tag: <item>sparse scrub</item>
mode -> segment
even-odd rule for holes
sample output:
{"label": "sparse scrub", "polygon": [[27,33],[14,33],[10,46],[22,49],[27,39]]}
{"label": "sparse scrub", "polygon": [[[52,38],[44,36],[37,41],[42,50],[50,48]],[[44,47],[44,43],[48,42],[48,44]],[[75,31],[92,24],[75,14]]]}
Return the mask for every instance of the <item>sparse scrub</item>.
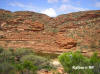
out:
{"label": "sparse scrub", "polygon": [[49,62],[49,60],[43,57],[39,56],[36,55],[31,49],[21,48],[15,50],[10,48],[6,50],[7,49],[3,49],[1,46],[0,51],[0,74],[18,74],[16,73],[22,74],[26,74],[24,73],[31,74],[36,74],[36,71],[41,69],[45,69],[50,70],[52,69],[52,67]]}

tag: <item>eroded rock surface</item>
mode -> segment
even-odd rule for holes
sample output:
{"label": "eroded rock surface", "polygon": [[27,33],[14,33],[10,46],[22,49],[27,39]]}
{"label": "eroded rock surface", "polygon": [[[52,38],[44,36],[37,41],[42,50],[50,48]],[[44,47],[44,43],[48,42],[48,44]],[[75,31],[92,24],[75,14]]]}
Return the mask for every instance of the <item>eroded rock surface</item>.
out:
{"label": "eroded rock surface", "polygon": [[66,37],[65,37],[62,35],[58,35],[60,34],[56,35],[56,42],[60,48],[69,49],[74,48],[72,47],[76,47],[77,43],[74,39]]}
{"label": "eroded rock surface", "polygon": [[[48,16],[43,14],[27,11],[23,11],[11,12],[6,10],[2,10],[1,8],[0,13],[0,46],[7,48],[22,48],[22,47],[26,48],[30,48],[34,50],[34,51],[48,53],[60,53],[64,52],[75,51],[72,49],[86,50],[91,49],[92,52],[92,50],[96,50],[100,51],[100,10],[92,11],[87,11],[65,14],[58,16],[54,18]],[[87,53],[90,51],[86,52]]]}

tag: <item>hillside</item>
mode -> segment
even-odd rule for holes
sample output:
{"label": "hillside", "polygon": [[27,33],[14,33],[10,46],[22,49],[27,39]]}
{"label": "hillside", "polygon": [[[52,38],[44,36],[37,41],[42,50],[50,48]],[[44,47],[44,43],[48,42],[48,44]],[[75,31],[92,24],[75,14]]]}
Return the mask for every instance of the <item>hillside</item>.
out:
{"label": "hillside", "polygon": [[30,48],[37,52],[50,53],[59,53],[71,51],[80,50],[84,53],[90,52],[90,53],[97,50],[98,51],[100,51],[100,10],[88,11],[84,11],[72,13],[60,15],[54,18],[52,18],[46,15],[34,12],[26,11],[21,11],[13,12],[1,9],[0,12],[0,46],[4,47],[5,48]]}

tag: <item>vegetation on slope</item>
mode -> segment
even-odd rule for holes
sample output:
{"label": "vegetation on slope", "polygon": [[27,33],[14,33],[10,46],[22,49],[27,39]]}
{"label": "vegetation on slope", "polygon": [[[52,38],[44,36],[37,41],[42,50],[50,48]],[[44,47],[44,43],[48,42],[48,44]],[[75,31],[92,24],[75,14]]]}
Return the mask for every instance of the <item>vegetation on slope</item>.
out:
{"label": "vegetation on slope", "polygon": [[0,74],[19,74],[17,73],[22,74],[26,74],[24,73],[31,74],[35,74],[37,70],[43,69],[47,69],[48,70],[52,68],[50,65],[49,60],[43,57],[35,55],[33,51],[31,49],[21,48],[17,50],[10,49],[6,49],[5,51],[5,49],[0,47]]}

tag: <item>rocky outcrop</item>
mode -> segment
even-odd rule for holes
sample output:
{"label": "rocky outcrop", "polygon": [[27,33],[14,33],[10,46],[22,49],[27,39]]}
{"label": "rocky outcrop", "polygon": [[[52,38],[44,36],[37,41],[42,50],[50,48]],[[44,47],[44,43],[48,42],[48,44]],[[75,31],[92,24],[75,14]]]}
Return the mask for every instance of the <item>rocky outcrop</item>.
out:
{"label": "rocky outcrop", "polygon": [[[82,49],[82,50],[86,49],[86,50],[91,48],[92,51],[92,48],[90,46],[93,42],[94,40],[94,45],[96,45],[96,48],[95,49],[100,50],[100,46],[99,48],[100,42],[100,24],[99,26],[100,20],[100,10],[92,11],[79,12],[67,14],[65,14],[55,17],[56,18],[52,17],[52,18],[43,14],[27,11],[9,12],[11,11],[2,10],[1,8],[0,13],[0,45],[6,47],[7,47],[7,44],[9,49],[9,47],[16,48],[20,48],[24,47],[26,48],[28,47],[34,49],[34,51],[48,53],[57,53],[68,52],[72,50],[73,51],[77,49]],[[85,51],[81,52],[84,53],[88,53]],[[14,41],[16,41],[15,43],[11,43]],[[21,43],[19,42],[22,41]],[[6,41],[6,45],[5,43]],[[35,44],[32,44],[33,43]],[[93,49],[94,50],[94,47]]]}
{"label": "rocky outcrop", "polygon": [[57,45],[61,48],[68,49],[72,49],[70,48],[76,47],[77,42],[75,40],[71,38],[65,37],[62,35],[57,35],[56,37],[56,41]]}
{"label": "rocky outcrop", "polygon": [[44,24],[40,23],[42,22],[36,21],[34,22],[30,20],[25,20],[20,18],[16,18],[18,19],[11,20],[1,23],[1,28],[5,29],[6,30],[16,30],[16,29],[20,31],[26,31],[24,30],[35,31],[39,31],[44,30]]}
{"label": "rocky outcrop", "polygon": [[38,21],[33,22],[30,20],[26,20],[22,23],[30,26],[29,30],[36,31],[40,31],[44,29],[44,24],[43,24]]}

